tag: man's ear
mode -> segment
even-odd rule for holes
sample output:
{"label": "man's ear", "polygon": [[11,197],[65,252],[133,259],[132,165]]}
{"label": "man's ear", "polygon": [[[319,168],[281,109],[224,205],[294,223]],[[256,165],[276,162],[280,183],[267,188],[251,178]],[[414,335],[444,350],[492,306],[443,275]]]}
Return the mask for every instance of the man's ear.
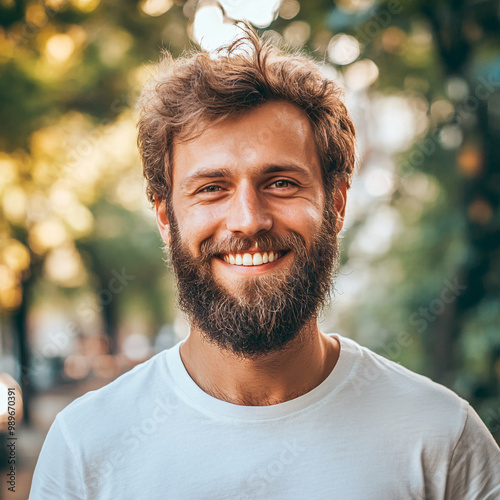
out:
{"label": "man's ear", "polygon": [[343,182],[338,186],[336,187],[334,195],[334,203],[335,209],[337,216],[336,225],[337,235],[341,231],[343,226],[345,214],[346,207],[347,187],[345,182]]}
{"label": "man's ear", "polygon": [[170,226],[168,218],[166,211],[166,201],[164,198],[160,200],[156,195],[155,197],[155,207],[157,224],[162,238],[164,242],[168,245],[170,245]]}

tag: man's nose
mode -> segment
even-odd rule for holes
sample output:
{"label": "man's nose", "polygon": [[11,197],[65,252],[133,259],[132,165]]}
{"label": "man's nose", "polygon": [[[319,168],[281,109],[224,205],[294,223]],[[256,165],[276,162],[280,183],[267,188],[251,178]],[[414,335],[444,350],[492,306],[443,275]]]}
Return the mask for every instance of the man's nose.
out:
{"label": "man's nose", "polygon": [[273,225],[273,219],[269,211],[265,200],[255,187],[247,184],[238,187],[232,197],[230,207],[226,215],[226,226],[229,231],[242,235],[251,236],[269,231]]}

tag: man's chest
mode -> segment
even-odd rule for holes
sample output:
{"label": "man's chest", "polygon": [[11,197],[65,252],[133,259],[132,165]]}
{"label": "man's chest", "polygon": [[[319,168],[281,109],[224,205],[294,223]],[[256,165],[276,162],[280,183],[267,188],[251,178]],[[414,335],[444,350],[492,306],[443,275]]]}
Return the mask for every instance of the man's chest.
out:
{"label": "man's chest", "polygon": [[317,436],[292,435],[277,429],[273,432],[248,434],[222,430],[213,433],[192,431],[191,435],[178,436],[174,444],[158,435],[156,439],[146,440],[135,450],[123,449],[121,454],[115,454],[115,463],[105,466],[88,481],[90,498],[104,499],[108,498],[189,499],[239,500],[268,498],[273,499],[355,499],[386,500],[390,498],[418,499],[423,498],[442,498],[446,475],[446,463],[441,464],[431,472],[426,470],[424,452],[416,447],[412,450],[393,441],[384,443],[379,438],[369,442],[361,439],[357,442],[341,438],[325,429]]}

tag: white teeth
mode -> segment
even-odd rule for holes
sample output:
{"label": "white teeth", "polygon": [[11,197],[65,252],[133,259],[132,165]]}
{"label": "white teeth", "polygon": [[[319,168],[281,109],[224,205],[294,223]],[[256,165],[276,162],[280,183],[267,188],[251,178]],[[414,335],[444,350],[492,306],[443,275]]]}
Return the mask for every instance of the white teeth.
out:
{"label": "white teeth", "polygon": [[273,262],[280,258],[280,252],[272,252],[257,252],[253,254],[248,253],[240,254],[229,254],[223,255],[223,260],[228,263],[234,265],[252,266],[256,266],[264,264]]}
{"label": "white teeth", "polygon": [[261,254],[259,253],[255,253],[253,256],[253,265],[261,265],[263,262],[263,258]]}

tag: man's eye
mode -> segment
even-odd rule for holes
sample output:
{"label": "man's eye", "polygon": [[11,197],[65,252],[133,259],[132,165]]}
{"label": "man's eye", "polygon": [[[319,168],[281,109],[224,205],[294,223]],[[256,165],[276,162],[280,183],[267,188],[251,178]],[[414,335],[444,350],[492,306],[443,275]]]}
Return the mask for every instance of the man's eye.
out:
{"label": "man's eye", "polygon": [[209,185],[199,191],[200,192],[206,192],[211,193],[219,191],[221,189],[220,186],[214,185]]}
{"label": "man's eye", "polygon": [[285,180],[277,180],[270,185],[281,189],[288,188],[294,186],[294,185],[291,181]]}

